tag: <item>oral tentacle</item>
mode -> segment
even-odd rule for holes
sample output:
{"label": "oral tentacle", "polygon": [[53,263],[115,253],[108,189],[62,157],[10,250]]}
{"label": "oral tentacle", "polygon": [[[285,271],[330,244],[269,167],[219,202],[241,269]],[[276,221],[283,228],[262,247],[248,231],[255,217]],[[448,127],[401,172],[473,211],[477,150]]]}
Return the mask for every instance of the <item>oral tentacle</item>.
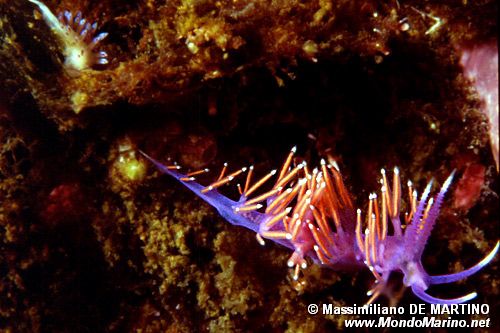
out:
{"label": "oral tentacle", "polygon": [[428,294],[421,288],[417,286],[411,286],[412,290],[414,294],[422,300],[428,303],[437,304],[448,305],[455,304],[459,304],[467,302],[473,299],[477,296],[477,292],[473,292],[461,297],[450,299],[443,299],[434,297]]}
{"label": "oral tentacle", "polygon": [[449,283],[461,280],[466,278],[474,274],[480,270],[488,264],[495,256],[499,250],[500,242],[497,242],[494,248],[490,252],[487,256],[486,256],[479,262],[475,265],[461,272],[443,275],[429,276],[429,280],[430,284],[442,284]]}

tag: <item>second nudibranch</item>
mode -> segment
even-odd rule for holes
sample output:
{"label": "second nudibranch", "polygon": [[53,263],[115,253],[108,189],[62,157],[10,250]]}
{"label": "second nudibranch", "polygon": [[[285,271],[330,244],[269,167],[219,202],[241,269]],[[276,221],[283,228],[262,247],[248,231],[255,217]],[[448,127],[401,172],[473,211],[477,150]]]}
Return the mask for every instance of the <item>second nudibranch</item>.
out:
{"label": "second nudibranch", "polygon": [[96,46],[105,38],[107,37],[108,33],[104,32],[95,35],[97,28],[97,23],[91,23],[86,21],[82,16],[81,11],[74,15],[68,11],[61,13],[56,17],[45,4],[40,1],[34,0],[28,0],[37,6],[47,24],[56,36],[61,44],[63,54],[65,58],[64,66],[69,70],[78,71],[90,68],[97,64],[103,65],[108,63],[108,56],[106,52],[96,50]]}
{"label": "second nudibranch", "polygon": [[[321,160],[320,167],[310,170],[305,162],[294,165],[295,146],[289,154],[280,170],[273,170],[253,183],[253,166],[227,174],[227,163],[216,180],[206,187],[197,183],[195,176],[209,171],[208,169],[182,174],[178,165],[164,165],[142,152],[157,168],[175,178],[218,211],[231,224],[243,226],[255,232],[258,242],[264,246],[265,238],[294,250],[288,261],[288,266],[294,269],[293,279],[298,279],[300,270],[307,268],[307,256],[315,262],[334,269],[341,269],[349,267],[367,267],[376,279],[374,288],[367,293],[370,298],[367,303],[373,302],[386,288],[390,274],[395,271],[402,272],[404,285],[411,288],[414,294],[425,302],[440,304],[456,304],[468,301],[476,297],[476,292],[452,299],[435,298],[426,292],[430,285],[450,283],[467,278],[488,264],[495,256],[499,248],[499,241],[487,256],[474,266],[461,272],[446,275],[432,276],[425,271],[421,262],[422,253],[436,221],[446,192],[451,184],[454,173],[449,176],[435,197],[430,197],[432,181],[428,184],[419,200],[412,183],[408,181],[409,208],[404,217],[406,228],[401,224],[401,198],[402,192],[399,169],[394,169],[392,185],[388,181],[385,170],[381,170],[380,200],[375,193],[370,194],[365,223],[362,218],[361,210],[354,210],[350,196],[344,184],[337,163]],[[240,199],[234,202],[216,190],[246,171],[246,180],[243,187],[238,184]],[[272,188],[262,191],[263,185],[274,178]],[[254,194],[260,190],[261,194]]]}

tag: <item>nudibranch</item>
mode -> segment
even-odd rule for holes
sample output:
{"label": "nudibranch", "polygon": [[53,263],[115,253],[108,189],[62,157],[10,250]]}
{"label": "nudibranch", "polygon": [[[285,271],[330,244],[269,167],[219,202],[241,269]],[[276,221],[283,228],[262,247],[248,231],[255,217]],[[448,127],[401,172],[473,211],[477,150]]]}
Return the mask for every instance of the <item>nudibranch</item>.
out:
{"label": "nudibranch", "polygon": [[[196,182],[195,176],[209,171],[206,169],[183,174],[178,165],[164,165],[141,151],[159,170],[175,178],[214,208],[231,224],[245,227],[255,232],[257,240],[263,245],[267,239],[294,250],[288,261],[288,266],[294,269],[294,279],[298,279],[300,270],[307,268],[307,256],[314,262],[335,269],[350,267],[368,268],[375,278],[374,288],[367,293],[370,297],[367,303],[371,303],[385,290],[390,274],[395,271],[402,272],[404,285],[411,288],[414,294],[425,302],[440,304],[457,304],[469,301],[476,296],[475,292],[453,299],[442,299],[431,296],[426,291],[430,285],[449,283],[464,279],[479,271],[493,259],[499,248],[499,241],[490,253],[474,266],[461,272],[446,275],[432,276],[425,271],[421,262],[421,257],[436,220],[446,192],[452,181],[454,172],[448,177],[435,197],[431,197],[432,180],[419,198],[412,184],[408,181],[409,209],[404,216],[405,228],[401,221],[401,205],[402,190],[399,170],[395,167],[391,185],[384,169],[382,171],[380,195],[370,194],[365,222],[360,209],[355,210],[350,196],[345,186],[337,162],[321,160],[320,166],[311,171],[305,162],[293,164],[296,148],[292,148],[279,172],[274,169],[256,182],[252,181],[254,170],[253,166],[228,173],[226,163],[218,178],[206,187]],[[238,184],[240,199],[233,201],[216,190],[246,172],[246,180],[243,187]],[[274,184],[261,191],[274,177]]]}
{"label": "nudibranch", "polygon": [[45,4],[40,1],[34,0],[28,0],[39,8],[45,21],[60,41],[65,59],[64,66],[71,71],[79,71],[90,68],[97,64],[104,65],[108,63],[108,54],[104,51],[97,51],[96,47],[101,41],[107,37],[108,33],[102,32],[96,35],[97,23],[92,24],[86,21],[82,16],[81,11],[74,15],[68,11],[61,13],[56,17]]}

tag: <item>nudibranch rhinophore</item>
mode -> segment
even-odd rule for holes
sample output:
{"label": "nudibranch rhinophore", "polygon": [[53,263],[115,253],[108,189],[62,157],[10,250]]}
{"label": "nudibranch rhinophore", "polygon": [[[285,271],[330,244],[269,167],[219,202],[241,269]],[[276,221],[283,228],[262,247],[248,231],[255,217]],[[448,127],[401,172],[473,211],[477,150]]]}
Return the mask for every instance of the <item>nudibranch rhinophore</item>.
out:
{"label": "nudibranch rhinophore", "polygon": [[97,64],[103,65],[108,63],[108,54],[104,51],[99,51],[95,50],[96,46],[105,38],[107,37],[108,33],[104,32],[95,35],[97,28],[97,23],[92,24],[86,21],[82,16],[81,11],[74,15],[68,11],[61,13],[56,17],[45,4],[40,1],[34,0],[28,0],[37,6],[41,12],[44,19],[48,25],[57,37],[61,44],[63,54],[65,58],[64,66],[69,70],[78,71],[90,68]]}
{"label": "nudibranch rhinophore", "polygon": [[[299,271],[307,268],[307,256],[314,262],[335,269],[349,267],[368,268],[376,279],[373,289],[366,294],[371,298],[366,303],[371,303],[386,289],[390,274],[395,271],[402,272],[404,285],[411,288],[414,294],[425,302],[440,304],[456,304],[466,302],[477,296],[475,292],[454,299],[442,299],[431,296],[425,291],[432,285],[450,283],[467,278],[487,265],[496,256],[500,242],[477,264],[461,272],[444,275],[432,276],[425,271],[421,262],[423,251],[437,218],[446,193],[453,179],[454,172],[446,179],[436,196],[431,197],[432,180],[426,187],[419,199],[412,183],[408,181],[409,208],[404,217],[406,228],[401,221],[401,202],[402,190],[399,169],[395,167],[391,186],[386,173],[382,168],[380,195],[370,193],[365,224],[360,209],[355,210],[348,192],[345,186],[337,163],[321,160],[320,166],[311,171],[305,162],[293,166],[293,158],[296,151],[294,146],[280,170],[273,170],[252,184],[253,166],[227,174],[226,163],[217,179],[206,187],[197,183],[195,176],[209,171],[207,169],[181,174],[179,165],[164,165],[141,151],[159,170],[175,178],[214,208],[231,224],[245,227],[255,232],[258,242],[264,245],[266,238],[294,250],[287,265],[294,269],[294,279],[298,279]],[[245,187],[238,186],[240,197],[237,201],[231,200],[216,190],[246,171]],[[260,194],[253,194],[274,177],[274,186]]]}

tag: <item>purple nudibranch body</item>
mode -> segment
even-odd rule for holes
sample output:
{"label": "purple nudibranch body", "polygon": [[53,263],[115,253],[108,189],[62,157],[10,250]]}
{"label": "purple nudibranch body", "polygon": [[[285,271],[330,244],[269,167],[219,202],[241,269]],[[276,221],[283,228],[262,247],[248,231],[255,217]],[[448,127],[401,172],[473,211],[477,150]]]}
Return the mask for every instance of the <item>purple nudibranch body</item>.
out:
{"label": "purple nudibranch body", "polygon": [[[263,245],[269,239],[294,251],[287,263],[294,271],[294,279],[298,279],[300,270],[307,268],[307,256],[314,262],[335,269],[350,267],[369,268],[376,280],[373,289],[366,294],[370,297],[367,304],[372,302],[385,291],[390,274],[395,271],[402,272],[404,285],[411,288],[414,294],[425,302],[439,304],[459,304],[473,299],[477,294],[473,292],[461,297],[450,299],[442,299],[431,296],[426,291],[431,285],[451,283],[469,277],[487,265],[495,256],[499,248],[499,243],[477,264],[461,272],[436,276],[429,275],[422,266],[421,257],[436,220],[445,195],[453,179],[454,172],[448,177],[435,197],[430,196],[432,180],[419,198],[412,184],[408,181],[410,210],[405,214],[406,228],[401,227],[401,186],[399,170],[395,167],[391,186],[383,169],[381,183],[380,198],[374,193],[370,194],[368,208],[364,224],[360,209],[354,210],[349,194],[344,185],[338,166],[335,162],[328,163],[322,159],[320,167],[310,171],[305,162],[293,166],[294,147],[286,159],[279,173],[275,169],[256,182],[252,182],[253,166],[226,175],[227,164],[216,181],[207,186],[197,183],[194,176],[208,171],[207,169],[185,174],[179,172],[180,167],[176,165],[166,166],[141,151],[141,153],[161,171],[175,178],[197,195],[212,206],[231,224],[245,227],[255,232],[258,241]],[[219,192],[217,188],[228,183],[241,173],[246,173],[246,181],[243,189],[239,184],[240,197],[238,201],[233,201]],[[277,178],[272,188],[257,195],[253,194],[273,178]]]}

